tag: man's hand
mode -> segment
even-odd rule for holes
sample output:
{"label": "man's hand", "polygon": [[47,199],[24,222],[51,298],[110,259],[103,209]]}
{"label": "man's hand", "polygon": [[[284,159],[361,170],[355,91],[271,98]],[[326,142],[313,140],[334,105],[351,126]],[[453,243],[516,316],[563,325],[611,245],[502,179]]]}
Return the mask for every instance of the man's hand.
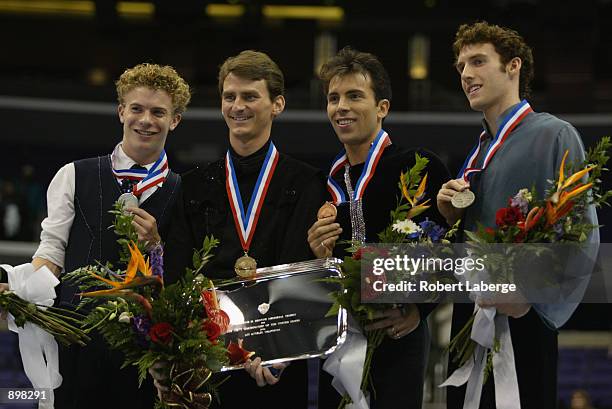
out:
{"label": "man's hand", "polygon": [[374,318],[379,320],[367,325],[363,328],[368,331],[376,329],[385,329],[388,336],[394,339],[399,339],[409,334],[417,328],[420,322],[420,314],[418,309],[415,304],[407,304],[400,308],[391,308],[375,313]]}
{"label": "man's hand", "polygon": [[469,184],[462,179],[456,179],[454,180],[450,180],[443,184],[437,195],[437,205],[439,212],[443,215],[450,226],[454,225],[463,215],[465,209],[458,209],[453,206],[451,202],[452,197],[459,192],[469,188]]}
{"label": "man's hand", "polygon": [[324,258],[332,256],[334,246],[342,231],[342,229],[338,223],[335,223],[335,216],[330,216],[318,220],[309,228],[307,238],[309,245],[314,255],[318,258]]}
{"label": "man's hand", "polygon": [[33,265],[35,271],[41,268],[42,266],[46,266],[56,277],[59,277],[62,270],[62,268],[48,260],[39,257],[35,257],[32,261],[32,265]]}
{"label": "man's hand", "polygon": [[159,243],[161,239],[157,229],[156,219],[146,211],[140,208],[130,208],[125,209],[135,215],[132,224],[138,234],[138,239],[152,245]]}
{"label": "man's hand", "polygon": [[277,375],[273,375],[269,368],[261,365],[261,359],[258,357],[252,361],[249,359],[245,362],[244,367],[247,372],[256,382],[259,387],[263,387],[267,385],[273,385],[279,382],[282,371],[289,365],[282,363],[275,364],[271,366],[276,370],[274,371],[279,371]]}
{"label": "man's hand", "polygon": [[514,293],[502,294],[495,294],[494,297],[486,299],[478,299],[477,304],[482,308],[492,307],[496,308],[497,313],[506,315],[515,318],[519,318],[527,314],[532,306],[530,305],[520,292],[512,292]]}

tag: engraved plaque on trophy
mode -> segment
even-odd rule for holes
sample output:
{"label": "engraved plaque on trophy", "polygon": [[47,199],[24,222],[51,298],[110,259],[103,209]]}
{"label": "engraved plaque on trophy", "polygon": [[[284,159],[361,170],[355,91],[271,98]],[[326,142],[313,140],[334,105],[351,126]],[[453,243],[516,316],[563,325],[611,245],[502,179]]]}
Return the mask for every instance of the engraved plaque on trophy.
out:
{"label": "engraved plaque on trophy", "polygon": [[[260,357],[265,365],[288,361],[329,355],[344,342],[346,336],[347,322],[346,312],[343,308],[334,316],[326,316],[333,303],[332,293],[341,289],[338,284],[321,281],[321,279],[340,276],[340,260],[330,258],[282,265],[257,269],[257,274],[250,279],[238,277],[224,283],[217,288],[220,306],[230,317],[230,327],[225,336],[226,345],[241,340],[243,349],[255,352],[255,356]],[[221,371],[243,369],[242,365],[224,366]]]}

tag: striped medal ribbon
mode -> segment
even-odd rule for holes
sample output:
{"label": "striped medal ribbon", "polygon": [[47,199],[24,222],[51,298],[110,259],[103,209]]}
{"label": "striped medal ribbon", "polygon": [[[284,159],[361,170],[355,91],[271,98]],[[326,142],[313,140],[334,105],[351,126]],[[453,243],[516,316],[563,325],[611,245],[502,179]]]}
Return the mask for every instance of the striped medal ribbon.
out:
{"label": "striped medal ribbon", "polygon": [[[381,129],[374,140],[370,148],[361,174],[354,189],[352,200],[356,201],[362,198],[366,188],[369,182],[374,175],[376,168],[385,149],[391,144],[391,140],[387,132]],[[347,201],[344,191],[340,186],[332,177],[349,162],[344,148],[333,161],[327,180],[327,188],[332,198],[333,204],[338,205]]]}
{"label": "striped medal ribbon", "polygon": [[251,257],[247,255],[251,244],[263,204],[265,198],[279,159],[279,154],[272,141],[263,163],[247,209],[245,211],[235,171],[229,150],[226,155],[226,189],[236,229],[244,251],[244,255],[237,260],[235,264],[235,270],[237,274],[243,277],[255,275],[256,261]]}
{"label": "striped medal ribbon", "polygon": [[133,188],[131,193],[124,193],[119,197],[119,201],[123,202],[125,207],[138,207],[138,198],[146,191],[156,186],[161,184],[165,181],[169,171],[167,156],[163,149],[158,159],[149,170],[143,169],[116,169],[113,167],[112,172],[119,182],[126,179],[139,182]]}
{"label": "striped medal ribbon", "polygon": [[[479,172],[484,171],[494,156],[502,146],[510,134],[523,119],[533,110],[527,101],[523,100],[507,114],[501,123],[496,134],[491,143],[485,155],[482,167],[474,167],[482,147],[483,137],[486,132],[483,130],[479,136],[478,142],[471,151],[458,174],[457,178],[463,178],[467,183],[471,176]],[[466,189],[454,195],[451,202],[455,208],[465,208],[471,205],[475,199],[474,193],[470,189]]]}

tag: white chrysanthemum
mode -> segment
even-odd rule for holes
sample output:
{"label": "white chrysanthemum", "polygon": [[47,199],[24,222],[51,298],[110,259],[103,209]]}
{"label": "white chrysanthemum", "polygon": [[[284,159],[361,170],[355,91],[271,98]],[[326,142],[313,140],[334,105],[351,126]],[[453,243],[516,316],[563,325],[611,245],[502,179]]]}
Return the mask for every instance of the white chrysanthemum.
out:
{"label": "white chrysanthemum", "polygon": [[529,202],[533,201],[532,200],[532,195],[530,191],[528,189],[524,188],[519,190],[518,195],[522,197]]}
{"label": "white chrysanthemum", "polygon": [[406,220],[399,221],[393,224],[392,229],[397,232],[407,234],[405,235],[410,235],[421,232],[421,228],[414,222],[410,219],[404,219]]}

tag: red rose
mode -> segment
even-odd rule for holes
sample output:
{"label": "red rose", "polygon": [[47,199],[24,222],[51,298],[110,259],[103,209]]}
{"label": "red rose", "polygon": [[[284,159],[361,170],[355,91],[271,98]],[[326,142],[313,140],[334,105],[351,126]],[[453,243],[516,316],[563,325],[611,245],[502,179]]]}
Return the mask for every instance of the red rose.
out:
{"label": "red rose", "polygon": [[373,247],[369,246],[371,247],[361,247],[354,253],[353,254],[352,258],[356,260],[361,260],[363,257],[368,256],[375,255],[381,257],[387,257],[389,252],[385,250],[385,249]]}
{"label": "red rose", "polygon": [[221,334],[221,328],[218,324],[213,321],[209,319],[203,322],[202,329],[205,333],[206,332],[208,340],[214,343]]}
{"label": "red rose", "polygon": [[[386,277],[384,273],[380,275],[376,275],[372,272],[368,272],[362,282],[361,293],[361,298],[363,302],[367,301],[371,301],[379,297],[382,294],[378,291],[374,291],[374,282],[379,281],[383,284],[387,283]],[[382,288],[382,285],[379,286]]]}
{"label": "red rose", "polygon": [[520,243],[524,242],[526,236],[526,232],[524,231],[520,231],[514,238],[514,243]]}
{"label": "red rose", "polygon": [[485,233],[489,235],[494,236],[496,233],[494,229],[490,227],[486,227],[488,228],[485,228]]}
{"label": "red rose", "polygon": [[360,248],[354,253],[353,254],[352,258],[355,260],[361,260],[362,256],[363,250],[364,249]]}
{"label": "red rose", "polygon": [[172,340],[172,332],[173,328],[170,324],[165,322],[161,322],[154,325],[150,328],[149,333],[150,338],[153,342],[166,345]]}
{"label": "red rose", "polygon": [[516,225],[520,221],[524,221],[524,216],[518,208],[512,207],[503,208],[499,209],[496,213],[496,224],[500,227],[512,226]]}

